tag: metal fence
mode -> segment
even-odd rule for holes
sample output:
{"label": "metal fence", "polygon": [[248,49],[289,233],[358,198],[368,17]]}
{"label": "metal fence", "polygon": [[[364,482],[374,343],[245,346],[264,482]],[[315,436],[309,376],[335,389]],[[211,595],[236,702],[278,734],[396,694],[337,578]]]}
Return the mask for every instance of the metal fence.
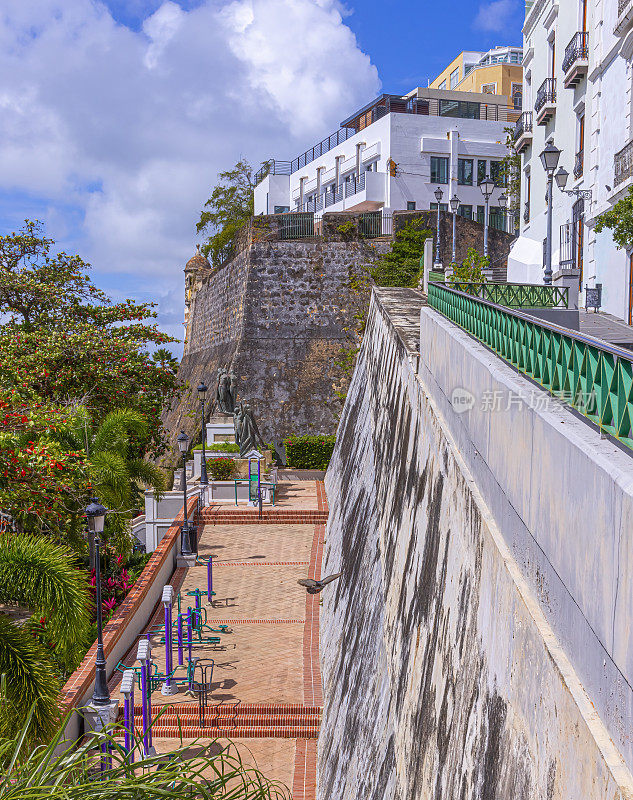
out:
{"label": "metal fence", "polygon": [[568,308],[568,288],[551,286],[527,284],[455,282],[451,284],[451,288],[464,293],[493,303],[511,308]]}
{"label": "metal fence", "polygon": [[361,213],[359,217],[359,235],[364,238],[378,238],[384,236],[391,236],[393,231],[393,218],[392,214],[385,214],[380,210]]}
{"label": "metal fence", "polygon": [[262,162],[260,169],[255,173],[254,180],[254,184],[257,185],[269,174],[276,175],[291,175],[291,161],[281,161],[272,159],[266,162]]}
{"label": "metal fence", "polygon": [[283,240],[305,238],[309,238],[315,236],[314,213],[290,213],[288,214],[279,215],[279,228],[280,238]]}
{"label": "metal fence", "polygon": [[522,112],[515,125],[514,134],[513,138],[514,138],[515,143],[524,133],[533,131],[532,111],[525,111],[527,112]]}
{"label": "metal fence", "polygon": [[588,59],[588,48],[589,36],[588,32],[576,32],[565,49],[564,59],[562,65],[563,72],[567,73],[576,61],[580,59]]}
{"label": "metal fence", "polygon": [[518,370],[538,383],[551,394],[578,411],[602,430],[612,435],[628,448],[633,449],[633,354],[595,338],[535,319],[519,311],[505,308],[437,283],[429,284],[428,303],[434,308],[488,347]]}

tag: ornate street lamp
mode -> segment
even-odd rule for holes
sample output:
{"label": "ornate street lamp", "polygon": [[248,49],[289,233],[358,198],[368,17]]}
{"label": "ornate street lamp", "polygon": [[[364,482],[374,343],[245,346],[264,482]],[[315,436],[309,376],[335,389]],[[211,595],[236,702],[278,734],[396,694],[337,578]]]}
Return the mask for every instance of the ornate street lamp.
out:
{"label": "ornate street lamp", "polygon": [[495,183],[488,174],[481,183],[480,186],[485,202],[484,233],[484,256],[488,256],[488,230],[489,208],[489,202],[495,187]]}
{"label": "ornate street lamp", "polygon": [[208,389],[207,385],[203,381],[197,388],[198,396],[201,404],[202,418],[202,449],[201,468],[200,481],[201,485],[208,485],[208,481],[206,457],[205,445],[206,441],[205,407],[205,400]]}
{"label": "ornate street lamp", "polygon": [[547,142],[544,150],[540,153],[540,157],[543,167],[547,174],[547,220],[546,237],[545,258],[544,285],[551,285],[552,281],[552,232],[553,178],[561,153],[560,149],[555,146],[551,137]]}
{"label": "ornate street lamp", "polygon": [[571,196],[575,196],[587,200],[591,200],[592,194],[591,190],[579,189],[576,188],[568,190],[565,188],[569,175],[568,171],[561,167],[560,167],[554,176],[556,182],[559,189],[564,193]]}
{"label": "ornate street lamp", "polygon": [[440,202],[443,196],[443,191],[438,187],[434,193],[437,203],[437,228],[436,245],[435,266],[439,268],[441,266],[440,251]]}
{"label": "ornate street lamp", "polygon": [[93,498],[85,510],[89,531],[93,534],[96,553],[95,568],[96,594],[97,650],[95,662],[95,682],[92,700],[93,706],[105,706],[110,704],[110,695],[107,684],[106,667],[103,644],[101,583],[100,568],[100,547],[107,509],[98,502],[97,498]]}
{"label": "ornate street lamp", "polygon": [[183,522],[181,530],[181,555],[188,556],[192,554],[190,539],[190,529],[187,511],[187,495],[186,472],[186,457],[189,447],[189,438],[183,430],[177,438],[178,449],[182,456],[183,466]]}
{"label": "ornate street lamp", "polygon": [[453,217],[452,224],[452,263],[455,264],[456,260],[456,215],[460,205],[460,201],[456,194],[454,194],[450,201],[450,206]]}

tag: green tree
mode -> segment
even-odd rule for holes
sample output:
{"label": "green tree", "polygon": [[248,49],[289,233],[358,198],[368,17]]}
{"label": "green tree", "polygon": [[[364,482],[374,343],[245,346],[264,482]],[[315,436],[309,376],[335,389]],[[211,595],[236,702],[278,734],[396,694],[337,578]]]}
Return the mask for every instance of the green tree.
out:
{"label": "green tree", "polygon": [[472,248],[468,248],[466,257],[460,266],[454,264],[453,273],[449,278],[449,283],[456,284],[485,283],[486,279],[484,271],[489,268],[490,261],[489,257],[479,254],[477,250]]}
{"label": "green tree", "polygon": [[628,194],[616,203],[610,210],[603,213],[597,218],[595,226],[595,231],[599,233],[606,229],[610,229],[615,243],[618,248],[623,248],[628,249],[633,248],[633,187],[629,187]]}
{"label": "green tree", "polygon": [[[129,523],[141,503],[143,486],[152,487],[159,497],[165,489],[164,473],[153,463],[139,456],[138,442],[145,439],[147,432],[147,420],[133,409],[121,409],[110,412],[98,425],[94,424],[85,408],[77,408],[66,424],[56,429],[55,438],[65,450],[82,453],[90,480],[91,490],[111,512],[107,516],[105,534],[119,554],[129,553],[131,543],[129,529]],[[86,495],[78,512],[80,525],[83,518],[83,508],[88,499]],[[95,559],[91,551],[91,566]]]}
{"label": "green tree", "polygon": [[381,286],[406,287],[413,287],[417,285],[420,277],[420,260],[423,256],[425,240],[434,234],[425,226],[424,218],[419,218],[407,224],[395,234],[392,248],[390,252],[379,256],[374,266],[369,270],[374,281]]}
{"label": "green tree", "polygon": [[510,127],[506,127],[506,154],[501,161],[500,173],[504,180],[508,202],[507,208],[514,211],[518,211],[520,207],[521,189],[521,158],[514,148],[514,128]]}
{"label": "green tree", "polygon": [[[88,644],[89,628],[86,574],[75,567],[72,556],[62,547],[40,537],[6,532],[0,536],[0,655],[0,674],[5,675],[4,706],[0,715],[0,737],[15,737],[33,707],[33,724],[29,729],[30,739],[39,740],[49,737],[59,719],[58,698],[60,683],[59,667],[65,674],[76,668]],[[34,634],[45,619],[47,636],[44,642]],[[11,618],[9,611],[21,612],[27,621]]]}
{"label": "green tree", "polygon": [[172,360],[154,359],[150,350],[175,340],[160,331],[151,321],[156,315],[152,304],[138,304],[128,300],[114,304],[93,285],[87,273],[89,266],[78,257],[52,253],[53,241],[43,236],[41,223],[27,221],[23,229],[0,238],[0,315],[6,315],[7,322],[0,326],[0,385],[25,393],[28,398],[60,407],[78,403],[86,406],[97,421],[113,408],[132,407],[148,420],[146,448],[157,455],[166,448],[166,439],[161,424],[161,412],[177,393],[176,366]]}
{"label": "green tree", "polygon": [[196,227],[197,232],[209,236],[202,249],[206,256],[210,258],[213,265],[217,266],[222,262],[222,257],[238,232],[253,215],[253,192],[254,188],[252,167],[245,159],[240,159],[233,168],[218,175],[219,183],[213,189],[210,197],[205,204]]}

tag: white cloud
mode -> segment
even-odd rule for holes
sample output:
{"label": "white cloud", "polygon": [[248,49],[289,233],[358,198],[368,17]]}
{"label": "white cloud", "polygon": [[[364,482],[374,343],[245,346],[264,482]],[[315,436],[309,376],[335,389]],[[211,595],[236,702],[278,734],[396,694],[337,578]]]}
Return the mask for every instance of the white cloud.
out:
{"label": "white cloud", "polygon": [[[108,285],[118,288],[132,285],[149,298],[161,298],[170,315],[182,298],[182,267],[193,250],[196,220],[218,172],[244,156],[256,163],[271,156],[288,160],[338,127],[339,120],[376,94],[379,88],[377,73],[341,17],[346,8],[337,0],[209,0],[189,11],[168,0],[143,21],[142,29],[135,32],[116,22],[103,4],[89,0],[3,0],[0,33],[0,190],[42,200],[55,210],[47,221],[49,235],[71,240]],[[68,207],[76,207],[71,221],[63,216]]]}
{"label": "white cloud", "polygon": [[492,2],[480,5],[479,9],[474,22],[474,26],[482,30],[501,33],[508,31],[511,25],[512,17],[517,8],[516,0],[492,0]]}

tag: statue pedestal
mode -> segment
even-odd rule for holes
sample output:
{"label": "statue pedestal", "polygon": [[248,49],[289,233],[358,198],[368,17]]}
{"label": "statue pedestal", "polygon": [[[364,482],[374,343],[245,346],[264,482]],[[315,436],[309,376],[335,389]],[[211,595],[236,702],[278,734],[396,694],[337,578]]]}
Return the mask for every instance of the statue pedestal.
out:
{"label": "statue pedestal", "polygon": [[210,419],[206,426],[206,442],[208,445],[223,442],[228,442],[235,443],[235,437],[233,415],[215,414]]}

